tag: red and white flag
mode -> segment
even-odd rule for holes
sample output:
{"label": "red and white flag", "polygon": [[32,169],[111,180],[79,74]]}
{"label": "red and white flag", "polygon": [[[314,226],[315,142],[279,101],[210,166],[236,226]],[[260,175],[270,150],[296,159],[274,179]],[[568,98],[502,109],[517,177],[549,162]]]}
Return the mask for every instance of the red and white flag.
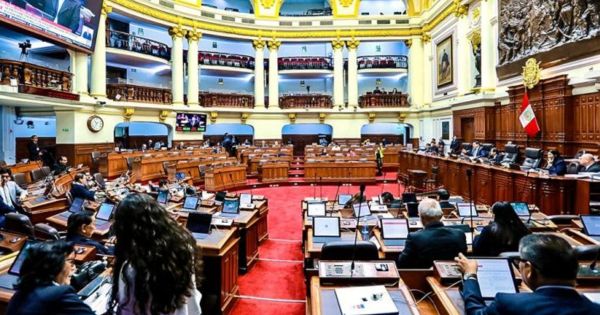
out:
{"label": "red and white flag", "polygon": [[540,130],[535,114],[529,102],[527,91],[526,89],[525,92],[522,103],[519,119],[522,126],[529,137],[535,137]]}

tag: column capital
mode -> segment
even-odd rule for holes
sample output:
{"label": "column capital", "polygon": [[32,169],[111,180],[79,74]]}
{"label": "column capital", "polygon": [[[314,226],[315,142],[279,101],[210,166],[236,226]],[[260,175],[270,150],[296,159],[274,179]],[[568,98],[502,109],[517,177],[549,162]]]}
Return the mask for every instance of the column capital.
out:
{"label": "column capital", "polygon": [[404,41],[406,46],[409,48],[411,48],[412,44],[413,44],[413,40],[411,39],[407,39]]}
{"label": "column capital", "polygon": [[182,25],[179,25],[169,28],[169,35],[173,38],[182,38],[185,36],[186,32],[181,26]]}
{"label": "column capital", "polygon": [[339,39],[335,39],[331,42],[333,50],[338,50],[343,48],[345,44],[343,40]]}
{"label": "column capital", "polygon": [[107,16],[108,14],[112,12],[112,7],[110,5],[109,6],[105,0],[102,5],[101,14],[102,15]]}
{"label": "column capital", "polygon": [[431,37],[430,33],[426,32],[421,35],[421,39],[423,43],[427,43],[431,41],[432,37]]}
{"label": "column capital", "polygon": [[202,33],[196,30],[191,30],[187,31],[186,35],[185,35],[189,42],[190,41],[196,41],[196,42],[200,40],[202,36]]}
{"label": "column capital", "polygon": [[281,41],[280,41],[276,39],[272,39],[267,42],[267,47],[268,45],[269,50],[277,50],[281,45]]}
{"label": "column capital", "polygon": [[468,12],[468,5],[463,5],[461,4],[461,0],[453,0],[454,9],[453,10],[454,15],[459,18],[462,18],[466,16]]}
{"label": "column capital", "polygon": [[252,41],[252,46],[253,44],[254,49],[265,49],[263,48],[267,45],[266,44],[265,40],[260,39],[256,39]]}
{"label": "column capital", "polygon": [[470,41],[473,46],[474,47],[479,46],[481,42],[481,31],[479,28],[472,31],[472,32],[467,35],[468,40]]}
{"label": "column capital", "polygon": [[346,41],[346,47],[349,49],[357,49],[360,44],[360,41],[356,39],[352,38],[351,40]]}

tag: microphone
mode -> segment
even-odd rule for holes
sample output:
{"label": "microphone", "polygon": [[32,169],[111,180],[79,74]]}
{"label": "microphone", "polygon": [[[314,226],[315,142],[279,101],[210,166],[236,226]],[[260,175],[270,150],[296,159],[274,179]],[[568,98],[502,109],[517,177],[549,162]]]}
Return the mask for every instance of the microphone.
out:
{"label": "microphone", "polygon": [[320,199],[323,200],[322,187],[322,177],[319,177],[319,185],[320,195]]}
{"label": "microphone", "polygon": [[317,180],[317,176],[316,171],[314,177],[313,192],[313,200],[316,200],[316,188]]}
{"label": "microphone", "polygon": [[[359,208],[358,212],[356,216],[356,229],[358,229],[359,221],[362,211],[362,202],[365,189],[365,184],[360,184],[359,204]],[[353,248],[351,266],[350,278],[352,278],[354,273],[355,263],[356,251],[357,245],[356,247],[357,242],[358,234],[355,230],[355,238]]]}
{"label": "microphone", "polygon": [[474,239],[474,233],[473,212],[473,208],[474,202],[472,194],[472,170],[473,169],[470,168],[466,169],[466,173],[468,181],[469,195],[470,221],[471,240],[472,242],[470,243],[473,243]]}
{"label": "microphone", "polygon": [[379,200],[381,201],[381,197],[384,191],[384,189],[386,181],[386,174],[387,173],[383,172],[383,183],[381,189],[380,196]]}

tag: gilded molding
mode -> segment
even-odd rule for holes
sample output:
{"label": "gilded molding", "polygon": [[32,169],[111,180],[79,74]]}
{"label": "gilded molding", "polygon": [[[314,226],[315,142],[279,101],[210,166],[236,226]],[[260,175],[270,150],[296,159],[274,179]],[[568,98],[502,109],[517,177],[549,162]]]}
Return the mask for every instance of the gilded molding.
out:
{"label": "gilded molding", "polygon": [[398,121],[401,123],[403,123],[408,115],[407,113],[402,112],[400,113],[399,113],[398,117]]}
{"label": "gilded molding", "polygon": [[209,113],[211,114],[209,115],[211,123],[216,123],[218,116],[218,112],[214,111]]}
{"label": "gilded molding", "polygon": [[281,41],[280,41],[276,39],[272,39],[267,42],[267,47],[268,45],[269,50],[277,50],[281,45]]}
{"label": "gilded molding", "polygon": [[432,37],[431,37],[430,33],[426,32],[421,35],[421,38],[423,43],[427,43],[431,41]]}
{"label": "gilded molding", "polygon": [[540,61],[538,61],[534,58],[529,58],[526,62],[522,73],[523,79],[523,83],[529,90],[536,86],[539,82],[541,78],[541,74]]}
{"label": "gilded molding", "polygon": [[186,32],[182,27],[181,25],[176,25],[178,26],[171,27],[168,32],[171,37],[176,38],[182,38],[185,36]]}
{"label": "gilded molding", "polygon": [[124,108],[123,115],[125,121],[130,121],[130,120],[135,112],[135,108]]}
{"label": "gilded molding", "polygon": [[475,30],[466,36],[474,47],[479,45],[481,42],[481,38],[480,29],[475,29]]}
{"label": "gilded molding", "polygon": [[297,116],[297,114],[295,113],[289,113],[288,116],[289,119],[292,124],[295,123]]}
{"label": "gilded molding", "polygon": [[264,40],[260,39],[255,39],[257,40],[253,40],[252,44],[255,49],[264,49],[266,45],[266,42]]}
{"label": "gilded molding", "polygon": [[409,48],[412,46],[413,42],[413,40],[412,39],[409,39],[405,40],[405,45]]}
{"label": "gilded molding", "polygon": [[186,39],[187,37],[188,41],[193,41],[197,42],[201,39],[202,35],[202,33],[197,31],[198,30],[188,30],[186,34]]}
{"label": "gilded molding", "polygon": [[344,41],[339,39],[333,39],[331,43],[334,50],[342,49],[344,46]]}
{"label": "gilded molding", "polygon": [[339,0],[339,3],[344,7],[348,7],[355,1],[353,0]]}
{"label": "gilded molding", "polygon": [[112,12],[112,8],[106,1],[102,3],[101,15],[107,16],[108,14]]}
{"label": "gilded molding", "polygon": [[249,113],[243,112],[245,113],[241,113],[240,118],[241,123],[244,124],[245,124],[250,115]]}
{"label": "gilded molding", "polygon": [[454,15],[459,18],[465,17],[468,13],[468,6],[466,5],[461,5],[461,1],[459,0],[453,0],[454,11]]}
{"label": "gilded molding", "polygon": [[368,114],[368,119],[369,123],[373,123],[375,121],[376,117],[376,113],[372,112]]}
{"label": "gilded molding", "polygon": [[162,123],[163,122],[167,119],[171,112],[170,110],[161,110],[159,113],[159,119]]}
{"label": "gilded molding", "polygon": [[327,115],[326,113],[319,113],[319,121],[321,124],[324,123],[325,119]]}
{"label": "gilded molding", "polygon": [[360,41],[354,38],[353,38],[350,40],[346,41],[346,47],[349,49],[357,49],[359,47],[360,43]]}

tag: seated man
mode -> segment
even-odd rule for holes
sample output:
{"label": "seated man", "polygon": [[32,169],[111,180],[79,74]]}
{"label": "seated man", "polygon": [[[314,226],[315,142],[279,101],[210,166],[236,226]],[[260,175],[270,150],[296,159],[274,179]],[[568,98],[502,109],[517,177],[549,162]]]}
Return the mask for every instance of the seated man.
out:
{"label": "seated man", "polygon": [[424,199],[419,203],[418,210],[421,221],[424,227],[423,230],[409,234],[406,241],[405,247],[397,261],[398,268],[431,268],[434,260],[446,260],[451,259],[459,253],[467,250],[466,238],[464,232],[457,229],[447,228],[440,221],[443,214],[439,203],[433,199]]}
{"label": "seated man", "polygon": [[519,270],[524,283],[534,292],[513,294],[503,293],[498,293],[492,303],[488,306],[484,303],[477,278],[477,261],[468,259],[462,254],[455,258],[464,274],[463,288],[462,293],[467,315],[504,314],[535,314],[539,315],[570,314],[600,314],[600,305],[594,303],[576,291],[575,286],[579,265],[573,249],[569,243],[559,236],[548,234],[532,234],[522,238],[519,245]]}
{"label": "seated man", "polygon": [[0,168],[0,196],[3,202],[6,206],[5,210],[10,209],[8,212],[18,211],[21,210],[21,205],[22,201],[26,198],[27,194],[27,190],[23,189],[13,181],[10,173],[9,169],[5,168]]}
{"label": "seated man", "polygon": [[55,173],[56,174],[60,174],[68,172],[70,168],[68,165],[68,160],[66,156],[61,156],[56,164],[54,165],[53,170]]}
{"label": "seated man", "polygon": [[95,192],[87,188],[86,177],[85,173],[77,173],[73,181],[70,192],[73,199],[80,198],[86,200],[95,201]]}
{"label": "seated man", "polygon": [[478,141],[474,141],[476,142],[473,142],[471,151],[469,155],[472,158],[476,158],[485,157],[487,156],[489,152],[485,151],[485,149],[481,147],[480,143]]}
{"label": "seated man", "polygon": [[594,159],[593,155],[588,153],[584,153],[579,159],[579,162],[580,166],[578,172],[600,172],[600,163],[596,162]]}

